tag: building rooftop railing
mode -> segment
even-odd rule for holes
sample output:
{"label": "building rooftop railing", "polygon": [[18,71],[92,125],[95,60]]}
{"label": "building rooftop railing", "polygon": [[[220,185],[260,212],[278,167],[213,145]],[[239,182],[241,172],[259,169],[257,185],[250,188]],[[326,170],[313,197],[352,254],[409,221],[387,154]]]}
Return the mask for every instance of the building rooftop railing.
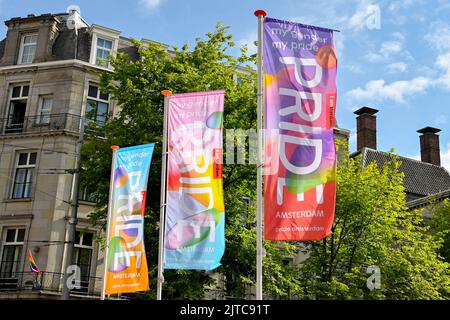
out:
{"label": "building rooftop railing", "polygon": [[54,114],[35,116],[25,116],[27,117],[14,116],[6,118],[0,118],[0,136],[11,135],[18,135],[28,133],[43,133],[55,131],[64,131],[78,133],[80,129],[80,124],[81,116],[68,113],[61,113],[59,114]]}

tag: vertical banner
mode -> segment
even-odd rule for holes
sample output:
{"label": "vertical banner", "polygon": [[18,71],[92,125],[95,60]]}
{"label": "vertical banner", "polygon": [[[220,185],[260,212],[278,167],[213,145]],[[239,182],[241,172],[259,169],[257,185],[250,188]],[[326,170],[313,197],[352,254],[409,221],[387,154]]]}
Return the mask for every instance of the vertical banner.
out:
{"label": "vertical banner", "polygon": [[224,98],[224,91],[213,91],[185,94],[177,94],[169,96],[168,109],[168,171],[167,206],[165,222],[165,236],[164,269],[188,269],[211,270],[219,266],[225,247],[224,222],[224,206],[222,184],[222,133]]}
{"label": "vertical banner", "polygon": [[119,149],[116,153],[114,170],[111,176],[113,189],[111,215],[109,219],[108,246],[106,264],[106,279],[105,294],[114,294],[149,290],[147,264],[144,245],[144,218],[147,184],[152,156],[155,144],[147,144]]}
{"label": "vertical banner", "polygon": [[336,153],[334,139],[334,124],[336,104],[336,85],[337,59],[333,42],[333,30],[325,29],[265,17],[264,28],[264,71],[265,93],[265,143],[266,163],[265,170],[264,211],[265,239],[279,241],[301,241],[322,239],[330,234],[335,210],[336,184],[335,179],[336,169]]}

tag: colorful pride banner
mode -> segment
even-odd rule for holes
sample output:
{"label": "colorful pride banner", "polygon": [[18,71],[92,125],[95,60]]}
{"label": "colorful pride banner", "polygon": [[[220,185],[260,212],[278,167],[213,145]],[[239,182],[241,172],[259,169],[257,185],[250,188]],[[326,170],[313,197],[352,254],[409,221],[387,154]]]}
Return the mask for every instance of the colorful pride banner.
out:
{"label": "colorful pride banner", "polygon": [[264,24],[264,66],[265,88],[265,149],[266,154],[264,202],[264,212],[265,240],[290,241],[318,240],[331,234],[331,227],[334,219],[336,186],[335,178],[336,158],[334,139],[334,125],[336,102],[336,82],[337,60],[333,43],[333,31],[329,30],[270,18],[266,18]]}
{"label": "colorful pride banner", "polygon": [[176,94],[168,97],[168,172],[167,205],[165,229],[164,269],[189,269],[212,270],[219,266],[225,247],[224,222],[224,207],[222,185],[222,132],[224,97],[224,91],[214,91],[185,94]]}
{"label": "colorful pride banner", "polygon": [[113,183],[113,200],[111,214],[109,218],[109,228],[108,251],[106,263],[106,279],[105,294],[114,294],[149,290],[147,264],[144,245],[144,216],[147,184],[151,161],[154,148],[154,144],[149,144],[118,149],[116,153],[114,171],[112,175]]}

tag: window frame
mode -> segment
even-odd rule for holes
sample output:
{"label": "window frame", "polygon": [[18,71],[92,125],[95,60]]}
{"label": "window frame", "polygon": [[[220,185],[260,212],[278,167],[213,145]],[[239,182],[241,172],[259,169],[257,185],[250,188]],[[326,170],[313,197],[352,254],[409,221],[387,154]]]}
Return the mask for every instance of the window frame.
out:
{"label": "window frame", "polygon": [[[26,99],[27,101],[30,95],[30,89],[31,87],[29,82],[21,82],[19,83],[11,83],[9,84],[10,88],[9,101],[25,100]],[[18,97],[13,97],[13,92],[15,87],[20,87],[20,92]],[[26,96],[23,95],[24,87],[28,87],[28,92]]]}
{"label": "window frame", "polygon": [[[98,84],[93,82],[89,82],[87,89],[86,101],[85,114],[85,124],[87,124],[92,121],[94,121],[98,126],[102,126],[108,121],[110,109],[110,94],[106,94],[108,95],[108,100],[102,99],[101,96],[102,93]],[[92,118],[88,117],[88,113],[92,112],[92,110],[88,111],[89,100],[95,102],[95,117]],[[98,110],[98,107],[99,103],[103,103],[107,105],[107,109],[105,113],[101,115],[99,115]],[[91,86],[97,88],[97,92],[96,97],[90,96],[89,93],[89,89]],[[104,123],[100,123],[98,120],[98,116],[104,116],[105,118]]]}
{"label": "window frame", "polygon": [[[13,133],[22,132],[25,125],[27,115],[29,100],[31,93],[31,82],[19,82],[17,83],[8,83],[8,89],[9,91],[7,95],[8,99],[7,102],[7,106],[5,109],[6,126],[4,128],[4,133]],[[20,103],[21,101],[25,106],[24,111],[23,118],[21,123],[17,122],[16,116],[13,107],[13,103]],[[13,96],[15,88],[19,88],[19,95],[15,97]],[[24,95],[24,87],[27,87],[27,93],[28,94]]]}
{"label": "window frame", "polygon": [[[35,58],[38,40],[38,33],[36,33],[32,32],[34,33],[30,33],[22,34],[21,36],[19,54],[17,64],[20,65],[32,64]],[[23,62],[23,55],[25,46],[32,46],[36,47],[34,49],[33,57],[31,62]],[[35,43],[31,44],[25,44],[25,38],[27,37],[35,37]]]}
{"label": "window frame", "polygon": [[[53,107],[53,95],[51,94],[45,94],[47,95],[43,95],[39,96],[39,107],[35,123],[39,125],[46,125],[50,123],[50,117]],[[51,100],[51,104],[49,109],[44,109],[44,101],[46,100]],[[48,115],[43,115],[43,111],[48,112]],[[44,118],[48,119],[44,122],[43,120]]]}
{"label": "window frame", "polygon": [[78,200],[81,201],[93,204],[96,204],[98,201],[98,197],[96,193],[92,193],[88,192],[88,187],[86,186],[81,186],[78,194],[79,194]]}
{"label": "window frame", "polygon": [[[95,50],[95,56],[94,54],[95,61],[95,65],[101,67],[110,68],[110,63],[108,59],[105,60],[106,64],[107,65],[101,65],[99,62],[98,54],[99,50],[105,51],[109,52],[108,56],[112,56],[113,55],[114,45],[114,40],[107,37],[102,36],[98,36],[96,37]],[[103,47],[98,45],[99,40],[107,41],[111,43],[111,48]]]}
{"label": "window frame", "polygon": [[112,41],[111,56],[115,56],[119,46],[119,40],[121,32],[120,31],[105,27],[97,24],[92,24],[90,30],[92,36],[89,63],[96,67],[109,70],[113,70],[113,68],[109,62],[107,66],[97,66],[97,48],[98,38],[110,41]]}
{"label": "window frame", "polygon": [[[11,195],[10,199],[15,200],[32,199],[33,195],[34,187],[33,189],[34,184],[35,170],[37,166],[37,161],[38,155],[37,151],[17,151],[16,155],[12,182]],[[25,169],[25,182],[21,183],[17,181],[18,173],[20,169]],[[22,197],[16,197],[16,185],[24,185],[21,193]],[[19,164],[20,160],[20,156],[23,154],[27,154],[26,164]],[[30,164],[31,154],[36,154],[35,160],[33,164]],[[31,174],[29,173],[31,168]],[[28,194],[30,196],[24,196]]]}
{"label": "window frame", "polygon": [[[8,226],[3,228],[3,232],[1,245],[0,268],[0,277],[5,277],[3,274],[4,263],[7,262],[12,263],[11,271],[5,271],[5,273],[9,273],[9,276],[6,278],[15,278],[13,274],[20,272],[20,268],[23,262],[26,234],[27,231],[25,226]],[[14,256],[18,255],[17,254],[16,249],[21,246],[20,252],[16,260],[10,261],[4,261],[5,247],[14,247]],[[9,230],[15,230],[14,242],[7,241],[7,235]],[[18,242],[19,230],[23,230],[23,240],[19,241]]]}
{"label": "window frame", "polygon": [[[80,274],[81,278],[81,282],[87,286],[81,288],[81,290],[87,290],[87,287],[91,279],[91,273],[93,269],[94,245],[94,239],[95,233],[89,230],[85,231],[86,230],[76,230],[75,236],[75,240],[78,232],[79,236],[79,241],[74,243],[74,250],[72,258],[72,263],[76,265],[80,268],[80,273],[81,271],[80,259],[82,250],[89,250],[89,262],[86,275]],[[89,245],[83,245],[84,236],[88,233],[92,235],[91,244]]]}

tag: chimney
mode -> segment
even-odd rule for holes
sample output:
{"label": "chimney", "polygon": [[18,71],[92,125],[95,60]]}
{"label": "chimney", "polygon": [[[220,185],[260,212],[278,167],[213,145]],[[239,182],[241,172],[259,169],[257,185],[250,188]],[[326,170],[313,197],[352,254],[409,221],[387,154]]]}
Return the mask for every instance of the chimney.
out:
{"label": "chimney", "polygon": [[368,107],[363,107],[354,112],[354,114],[358,115],[357,119],[357,149],[358,151],[364,148],[370,148],[376,150],[377,146],[376,114],[378,110]]}
{"label": "chimney", "polygon": [[439,166],[441,165],[440,156],[439,135],[436,134],[442,130],[436,128],[430,127],[426,127],[417,131],[417,132],[421,134],[420,136],[421,158],[421,162],[425,162]]}

